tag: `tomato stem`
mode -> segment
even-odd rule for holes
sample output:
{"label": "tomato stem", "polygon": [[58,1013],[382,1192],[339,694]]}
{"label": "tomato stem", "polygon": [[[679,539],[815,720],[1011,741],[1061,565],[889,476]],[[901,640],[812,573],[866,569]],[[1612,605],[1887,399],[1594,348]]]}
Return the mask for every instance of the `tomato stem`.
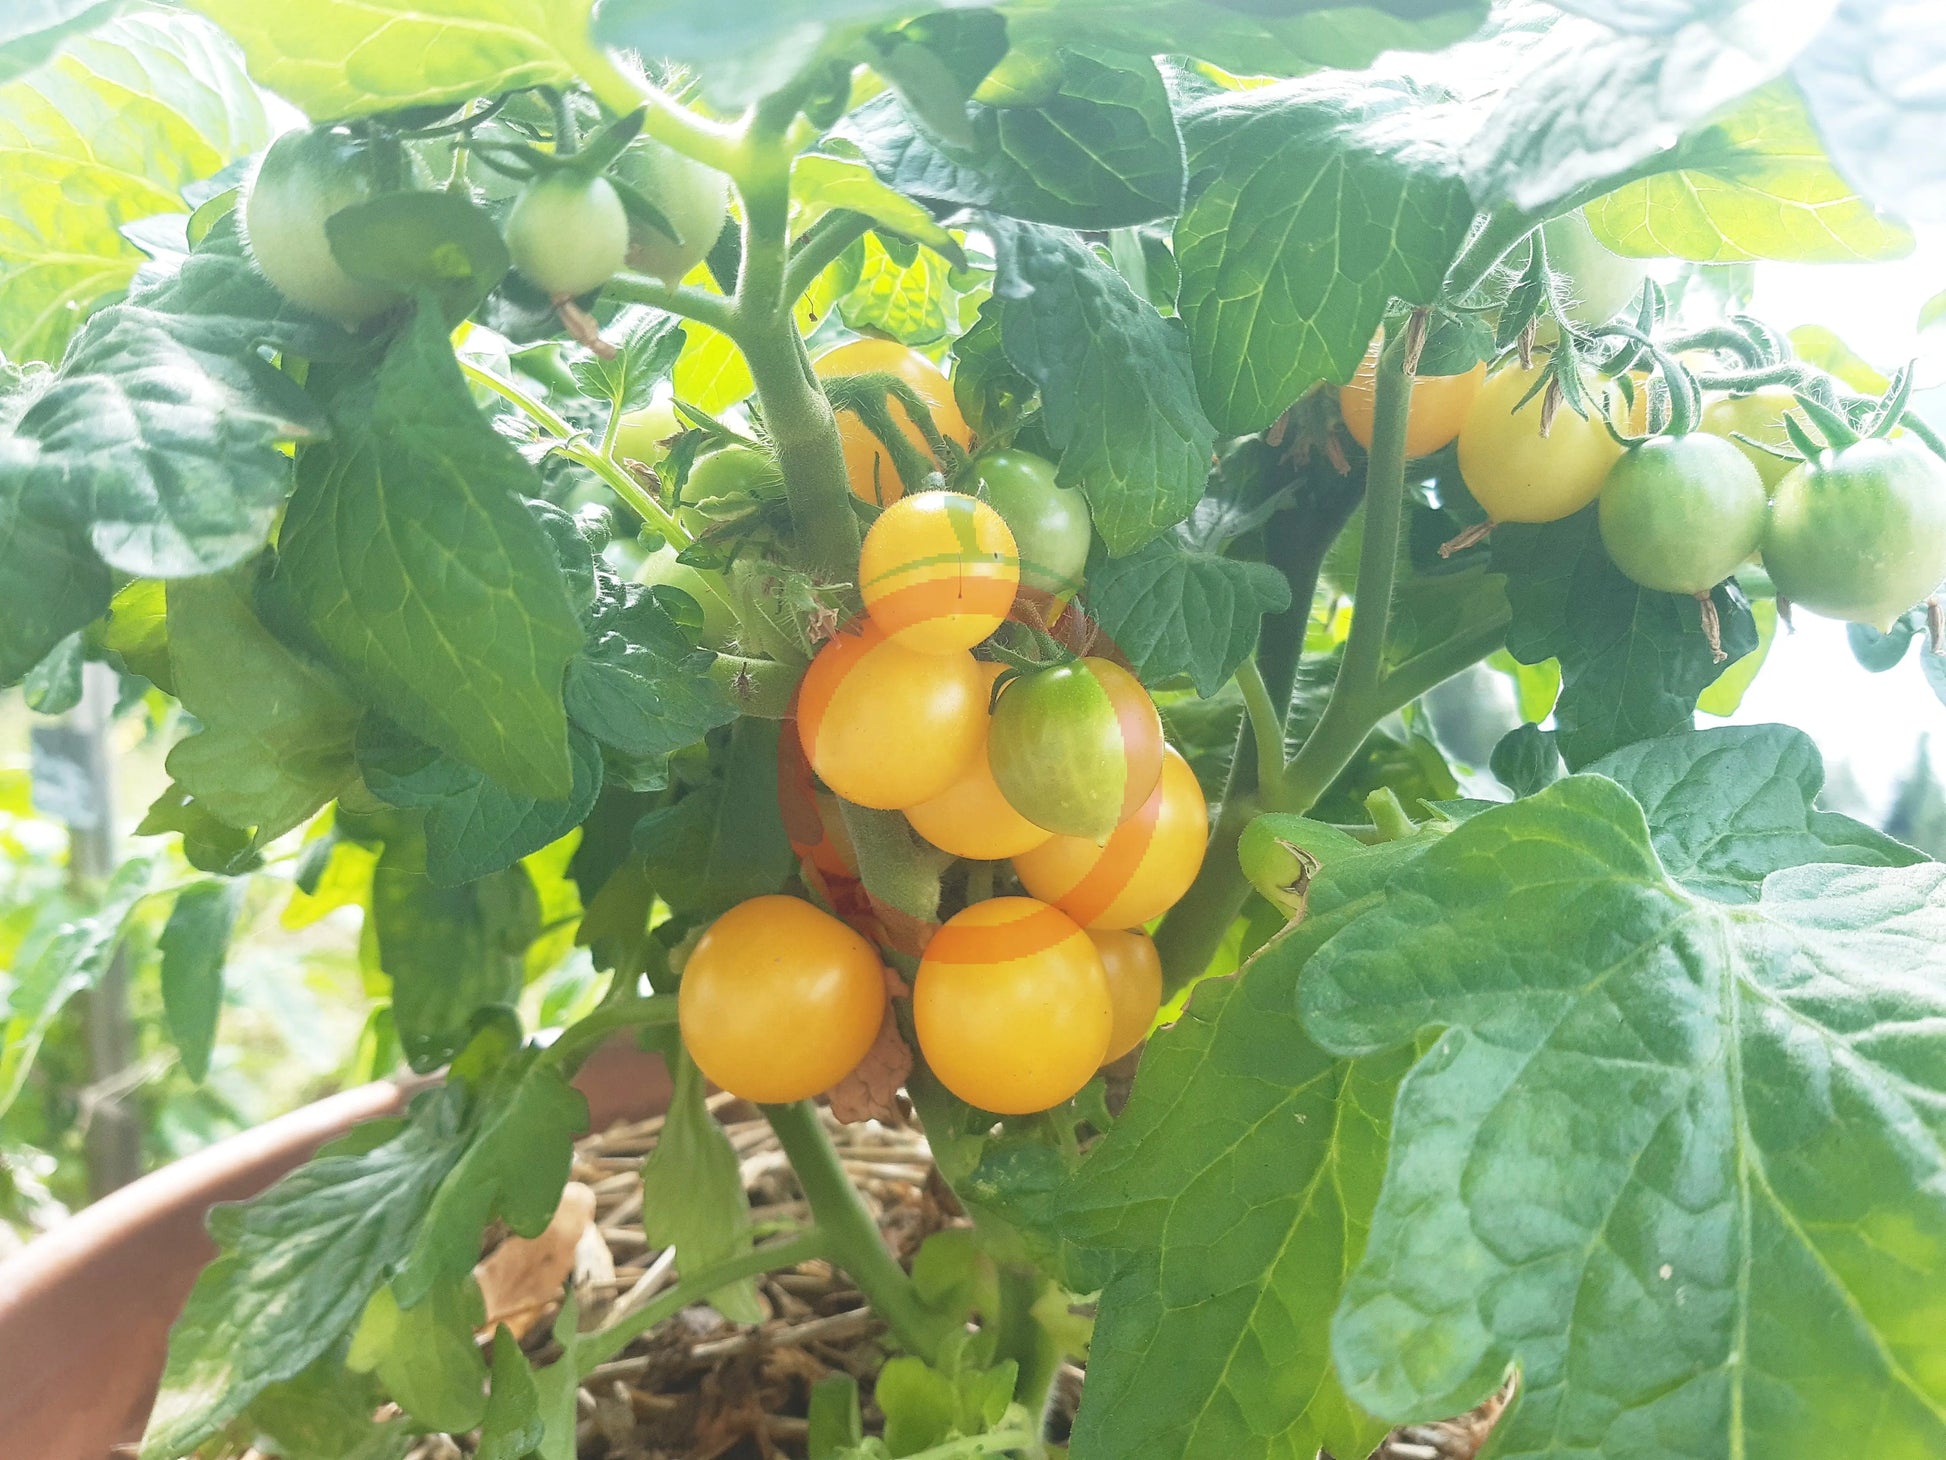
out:
{"label": "tomato stem", "polygon": [[841,256],[850,245],[871,229],[873,220],[866,215],[849,210],[838,209],[817,220],[796,242],[789,256],[784,276],[784,293],[793,304],[813,285],[824,269]]}
{"label": "tomato stem", "polygon": [[673,1025],[677,1018],[676,999],[668,994],[620,999],[600,1006],[562,1032],[537,1058],[538,1064],[559,1066],[565,1074],[572,1074],[597,1047],[620,1030],[650,1025]]}
{"label": "tomato stem", "polygon": [[823,1126],[817,1105],[807,1101],[762,1107],[796,1174],[831,1259],[849,1275],[904,1348],[928,1362],[935,1361],[950,1324],[950,1316],[929,1311],[921,1302],[911,1280],[885,1244],[875,1222],[848,1176]]}
{"label": "tomato stem", "polygon": [[813,1229],[753,1249],[684,1277],[676,1286],[640,1308],[600,1330],[581,1337],[564,1360],[573,1362],[578,1378],[585,1378],[594,1368],[620,1354],[635,1339],[695,1303],[703,1301],[729,1284],[832,1255],[832,1247],[821,1230]]}
{"label": "tomato stem", "polygon": [[1254,656],[1245,659],[1236,671],[1235,678],[1242,693],[1256,751],[1258,784],[1262,787],[1281,788],[1285,772],[1283,723]]}

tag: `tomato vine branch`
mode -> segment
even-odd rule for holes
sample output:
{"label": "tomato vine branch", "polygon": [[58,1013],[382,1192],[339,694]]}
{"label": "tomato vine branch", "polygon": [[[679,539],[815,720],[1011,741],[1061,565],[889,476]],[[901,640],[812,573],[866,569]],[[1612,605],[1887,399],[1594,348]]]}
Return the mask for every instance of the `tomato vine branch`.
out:
{"label": "tomato vine branch", "polygon": [[537,1065],[559,1067],[564,1073],[572,1074],[589,1055],[612,1035],[624,1029],[655,1025],[673,1025],[678,1017],[676,999],[668,994],[625,998],[600,1006],[562,1032],[537,1058]]}
{"label": "tomato vine branch", "polygon": [[865,214],[841,209],[825,214],[801,235],[789,255],[784,276],[784,295],[791,303],[800,299],[829,265],[837,260],[849,246],[870,231],[874,221]]}
{"label": "tomato vine branch", "polygon": [[1260,787],[1281,787],[1285,772],[1283,721],[1277,710],[1256,659],[1252,656],[1245,659],[1236,671],[1235,678],[1243,697],[1256,752],[1258,783]]}
{"label": "tomato vine branch", "polygon": [[827,1245],[826,1254],[850,1276],[904,1348],[932,1363],[950,1326],[950,1317],[925,1309],[910,1279],[890,1252],[823,1128],[816,1104],[806,1101],[762,1108],[802,1186],[818,1230]]}

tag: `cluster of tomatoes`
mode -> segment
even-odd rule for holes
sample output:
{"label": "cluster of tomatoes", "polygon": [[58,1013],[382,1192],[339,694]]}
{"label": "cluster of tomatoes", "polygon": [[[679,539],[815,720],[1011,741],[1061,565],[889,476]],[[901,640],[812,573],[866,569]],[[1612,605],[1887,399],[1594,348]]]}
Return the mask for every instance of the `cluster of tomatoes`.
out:
{"label": "cluster of tomatoes", "polygon": [[[1543,396],[1536,371],[1512,363],[1489,375],[1484,364],[1458,375],[1421,377],[1413,385],[1408,422],[1408,455],[1426,455],[1457,439],[1459,470],[1469,489],[1494,522],[1544,523],[1562,519],[1596,503],[1603,547],[1620,571],[1645,589],[1701,596],[1759,556],[1780,598],[1823,615],[1884,628],[1946,580],[1946,463],[1907,435],[1842,442],[1802,463],[1764,448],[1788,446],[1784,415],[1797,401],[1789,391],[1773,387],[1708,402],[1696,431],[1623,446],[1603,420],[1560,409],[1543,431]],[[1363,444],[1371,444],[1376,347],[1339,397],[1347,429]],[[1645,426],[1645,395],[1638,391],[1629,425],[1638,434]]]}
{"label": "cluster of tomatoes", "polygon": [[[807,763],[829,792],[858,808],[901,812],[913,831],[941,852],[978,864],[1009,863],[1023,894],[979,898],[926,934],[912,988],[912,1024],[931,1073],[970,1105],[1005,1115],[1041,1111],[1074,1095],[1101,1066],[1131,1051],[1150,1030],[1163,985],[1156,948],[1144,928],[1188,891],[1208,841],[1206,800],[1185,759],[1165,742],[1157,707],[1133,673],[1101,655],[1025,664],[1025,650],[979,658],[975,653],[1013,620],[1019,644],[1045,654],[1054,641],[1045,631],[1085,566],[1089,533],[1085,504],[1055,484],[1052,465],[1022,451],[998,451],[971,462],[964,479],[980,495],[939,489],[906,495],[867,435],[847,437],[854,491],[887,504],[864,536],[857,581],[866,612],[823,643],[799,686],[795,725]],[[679,1003],[685,1043],[718,1086],[762,1103],[806,1098],[831,1087],[867,1054],[887,1013],[879,952],[854,928],[798,897],[761,897],[732,908],[706,931],[685,963]],[[857,371],[897,364],[877,342],[842,363]],[[937,386],[907,364],[900,372],[927,399]]]}

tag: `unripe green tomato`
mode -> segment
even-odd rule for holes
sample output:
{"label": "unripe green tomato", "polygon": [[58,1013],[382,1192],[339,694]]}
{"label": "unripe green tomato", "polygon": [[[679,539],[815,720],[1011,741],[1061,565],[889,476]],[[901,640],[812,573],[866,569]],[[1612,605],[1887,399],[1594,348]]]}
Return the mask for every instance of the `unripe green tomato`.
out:
{"label": "unripe green tomato", "polygon": [[1160,778],[1164,745],[1160,718],[1146,691],[1129,671],[1106,659],[1087,658],[1020,676],[1003,687],[990,721],[987,752],[993,776],[1007,802],[1030,822],[1058,834],[1100,840],[1143,805]]}
{"label": "unripe green tomato", "polygon": [[1872,626],[1884,633],[1902,613],[1933,593],[1946,575],[1946,464],[1925,448],[1902,440],[1870,438],[1836,451],[1827,451],[1791,471],[1776,487],[1762,552],[1778,596],[1821,615]]}
{"label": "unripe green tomato", "polygon": [[1057,597],[1072,594],[1081,588],[1092,538],[1091,520],[1086,500],[1079,490],[1059,486],[1053,463],[1024,451],[1005,449],[984,453],[972,463],[973,483],[970,489],[993,506],[1013,533],[1020,564],[1020,585]]}
{"label": "unripe green tomato", "polygon": [[1762,539],[1770,499],[1755,468],[1733,444],[1711,435],[1659,436],[1628,450],[1609,472],[1598,499],[1599,527],[1605,549],[1623,574],[1642,587],[1667,593],[1698,594],[1711,590],[1751,557]]}
{"label": "unripe green tomato", "polygon": [[617,193],[604,177],[586,177],[571,171],[554,171],[532,179],[522,191],[506,219],[505,238],[515,268],[551,297],[582,295],[599,288],[622,267],[628,240],[628,218]]}
{"label": "unripe green tomato", "polygon": [[375,141],[343,126],[322,126],[283,134],[269,147],[247,189],[241,215],[251,255],[267,279],[290,301],[348,326],[357,325],[403,300],[398,291],[351,277],[332,255],[325,224],[333,214],[416,182],[414,169],[395,141]]}
{"label": "unripe green tomato", "polygon": [[687,157],[645,135],[631,143],[614,165],[615,175],[658,209],[680,237],[680,242],[644,219],[629,218],[626,265],[635,271],[673,283],[681,280],[705,258],[722,230],[728,213],[728,180],[725,175]]}
{"label": "unripe green tomato", "polygon": [[756,448],[732,444],[698,457],[693,464],[682,492],[684,501],[695,503],[735,496],[773,497],[782,491],[782,473],[775,460]]}
{"label": "unripe green tomato", "polygon": [[1784,414],[1797,405],[1795,394],[1785,387],[1768,386],[1746,395],[1724,395],[1711,400],[1703,410],[1699,430],[1728,440],[1750,460],[1768,490],[1773,489],[1798,463],[1734,439],[1737,434],[1762,443],[1794,450],[1784,422]]}
{"label": "unripe green tomato", "polygon": [[666,442],[684,429],[684,423],[678,415],[672,398],[662,397],[645,406],[624,413],[619,422],[613,451],[617,458],[637,461],[652,468],[660,465],[668,453]]}
{"label": "unripe green tomato", "polygon": [[678,589],[696,600],[702,611],[701,641],[710,648],[724,649],[737,637],[739,626],[738,617],[731,601],[730,590],[722,574],[700,570],[680,562],[678,550],[667,542],[646,556],[634,575],[637,582],[649,587],[664,586]]}

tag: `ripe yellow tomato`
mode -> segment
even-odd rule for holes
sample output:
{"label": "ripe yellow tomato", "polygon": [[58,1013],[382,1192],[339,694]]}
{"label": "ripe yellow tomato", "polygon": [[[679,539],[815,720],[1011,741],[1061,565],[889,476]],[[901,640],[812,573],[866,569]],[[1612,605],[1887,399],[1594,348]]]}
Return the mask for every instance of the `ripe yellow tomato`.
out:
{"label": "ripe yellow tomato", "polygon": [[1171,746],[1165,749],[1161,779],[1148,801],[1101,844],[1079,837],[1057,836],[1037,848],[1013,859],[1014,867],[1027,891],[1061,909],[1085,927],[1116,929],[1136,927],[1166,912],[1188,889],[1200,868],[1208,838],[1207,804],[1192,770]]}
{"label": "ripe yellow tomato", "polygon": [[870,944],[850,928],[799,898],[771,895],[749,899],[719,917],[697,943],[684,968],[679,991],[679,1024],[685,1045],[705,1075],[724,1090],[756,1103],[778,1104],[809,1098],[830,1088],[859,1063],[877,1037],[887,999],[880,959]]}
{"label": "ripe yellow tomato", "polygon": [[1089,930],[1088,934],[1102,960],[1115,1015],[1104,1063],[1111,1062],[1128,1053],[1148,1035],[1160,1006],[1162,989],[1162,968],[1154,941],[1142,930]]}
{"label": "ripe yellow tomato", "polygon": [[[952,855],[975,860],[1002,860],[1032,849],[1049,839],[1051,833],[1027,820],[1007,802],[994,777],[986,752],[986,739],[990,722],[983,717],[980,745],[954,783],[938,796],[905,809],[905,815],[912,826],[926,841]],[[978,663],[988,694],[1003,665]]]}
{"label": "ripe yellow tomato", "polygon": [[[1407,457],[1422,457],[1440,449],[1456,438],[1486,375],[1486,366],[1482,363],[1461,374],[1441,376],[1422,375],[1415,377],[1411,390],[1406,441]],[[1340,389],[1340,408],[1347,430],[1360,445],[1369,448],[1374,426],[1376,369],[1383,337],[1375,339],[1350,382]]]}
{"label": "ripe yellow tomato", "polygon": [[1025,1114],[1049,1108],[1078,1092],[1105,1059],[1115,1016],[1106,975],[1093,943],[1070,918],[1034,898],[1005,897],[975,903],[947,921],[927,945],[914,982],[913,1009],[919,1044],[932,1071],[949,1090],[977,1108],[1002,1114]]}
{"label": "ripe yellow tomato", "polygon": [[1497,371],[1485,381],[1468,412],[1458,440],[1460,471],[1469,489],[1494,522],[1546,523],[1570,516],[1593,502],[1607,473],[1623,452],[1600,419],[1586,419],[1564,406],[1557,410],[1546,437],[1539,433],[1544,390],[1516,409],[1516,405],[1538,379],[1537,370],[1521,370],[1516,363]]}
{"label": "ripe yellow tomato", "polygon": [[985,502],[956,492],[930,491],[905,497],[885,510],[867,532],[862,547],[859,574],[860,591],[871,617],[898,645],[921,652],[942,654],[968,650],[996,630],[1010,611],[1019,582],[1019,560],[1013,535],[998,512]]}
{"label": "ripe yellow tomato", "polygon": [[801,683],[798,711],[799,737],[812,767],[833,792],[863,807],[901,810],[937,796],[951,786],[983,744],[986,720],[985,677],[969,653],[921,654],[893,642],[867,617],[839,632],[821,648]]}
{"label": "ripe yellow tomato", "polygon": [[[924,356],[894,341],[866,338],[837,347],[812,362],[815,373],[823,379],[855,374],[888,372],[906,382],[926,404],[940,433],[965,448],[971,444],[971,432],[957,405],[948,378]],[[911,484],[905,484],[876,436],[851,412],[840,412],[837,417],[848,477],[854,494],[864,501],[886,506],[898,500]],[[929,459],[933,454],[923,434],[895,400],[887,405],[914,446]]]}

